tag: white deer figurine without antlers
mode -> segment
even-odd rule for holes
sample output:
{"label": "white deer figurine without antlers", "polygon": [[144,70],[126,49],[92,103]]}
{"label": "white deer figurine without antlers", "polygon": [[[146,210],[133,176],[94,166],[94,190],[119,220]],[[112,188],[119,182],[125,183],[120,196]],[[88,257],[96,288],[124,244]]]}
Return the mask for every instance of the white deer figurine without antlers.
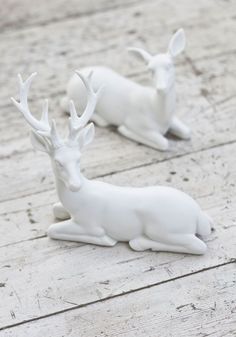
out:
{"label": "white deer figurine without antlers", "polygon": [[195,254],[203,254],[206,250],[206,244],[194,234],[205,235],[210,233],[211,220],[200,208],[198,204],[190,197],[181,191],[168,187],[158,186],[138,188],[120,187],[111,184],[85,179],[80,170],[80,164],[81,152],[92,140],[94,136],[94,127],[92,123],[86,125],[93,113],[101,90],[94,92],[91,85],[91,76],[87,78],[80,73],[76,72],[86,87],[88,94],[88,102],[84,112],[81,117],[77,116],[73,101],[70,102],[69,135],[68,140],[62,140],[57,133],[54,120],[50,125],[48,119],[48,105],[46,100],[43,109],[42,119],[38,120],[32,116],[28,106],[27,98],[30,85],[35,74],[31,75],[24,83],[19,75],[20,89],[20,103],[12,98],[15,105],[22,113],[27,122],[31,127],[31,138],[34,148],[46,152],[50,156],[55,177],[58,196],[61,203],[54,205],[54,213],[56,217],[64,221],[51,225],[47,233],[50,238],[57,239],[75,241],[107,246],[113,246],[119,241],[128,241],[131,248],[137,251],[147,250],[179,252]]}
{"label": "white deer figurine without antlers", "polygon": [[[175,76],[174,61],[175,57],[183,51],[185,47],[185,35],[183,29],[179,29],[172,37],[169,43],[167,52],[153,56],[143,49],[137,48],[128,48],[147,63],[147,68],[151,71],[154,84],[154,88],[141,85],[128,79],[105,67],[91,67],[82,69],[80,73],[87,75],[92,69],[94,73],[92,85],[95,91],[102,85],[105,86],[103,94],[98,103],[95,112],[92,117],[93,122],[100,126],[114,125],[118,127],[118,131],[123,135],[131,139],[159,150],[168,150],[168,141],[165,135],[168,131],[179,138],[186,139],[190,139],[190,130],[175,115],[176,106],[175,87]],[[64,110],[68,112],[69,100],[73,99],[80,111],[83,111],[86,104],[86,96],[83,84],[75,74],[69,82],[67,89],[67,96],[63,98],[61,103]]]}

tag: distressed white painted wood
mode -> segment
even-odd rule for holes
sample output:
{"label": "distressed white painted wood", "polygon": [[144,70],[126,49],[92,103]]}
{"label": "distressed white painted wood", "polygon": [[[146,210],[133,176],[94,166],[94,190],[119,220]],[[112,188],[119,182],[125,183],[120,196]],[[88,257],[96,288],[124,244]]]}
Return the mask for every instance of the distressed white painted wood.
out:
{"label": "distressed white painted wood", "polygon": [[29,26],[45,25],[64,20],[68,20],[72,18],[79,18],[82,16],[90,16],[96,13],[122,8],[124,11],[126,7],[136,3],[139,0],[113,0],[112,2],[108,0],[94,0],[90,1],[84,0],[76,1],[78,0],[73,0],[69,3],[65,0],[50,1],[49,3],[45,0],[41,0],[39,6],[32,6],[32,2],[30,0],[26,0],[19,2],[16,0],[9,0],[7,6],[2,6],[1,10],[2,18],[0,25],[2,31],[20,29],[24,29]]}
{"label": "distressed white painted wood", "polygon": [[[209,108],[210,106],[207,100],[203,97],[201,97],[201,81],[196,76],[189,65],[186,65],[177,70],[178,76],[179,76],[177,85],[178,87],[178,94],[177,115],[188,120],[197,118],[199,114],[201,114],[205,108]],[[0,116],[0,130],[5,147],[0,148],[0,158],[9,156],[16,152],[24,152],[29,149],[33,149],[29,141],[28,143],[28,130],[23,121],[20,114],[12,106],[2,107],[2,113]],[[58,94],[57,100],[53,97],[50,98],[50,107],[49,105],[50,115],[58,121],[60,132],[64,133],[68,132],[65,124],[68,124],[67,117],[61,110],[59,106],[59,101],[62,95]],[[138,73],[134,78],[141,83],[146,84],[149,82],[149,74]],[[37,115],[41,101],[40,98],[30,104],[32,110]],[[106,129],[96,128],[96,135],[102,133],[105,140],[108,135],[103,133],[110,132]],[[8,134],[7,125],[11,125],[12,134]],[[116,137],[119,144],[121,140],[120,137]],[[16,139],[19,139],[19,143],[16,144]],[[199,117],[200,124],[203,119]],[[186,142],[180,142],[181,146]],[[197,105],[192,103],[198,101]],[[119,145],[116,146],[118,151],[119,149]],[[109,142],[103,141],[109,145]],[[179,145],[177,141],[175,145]],[[116,145],[112,145],[112,149]],[[40,75],[38,79],[40,82]],[[99,146],[96,144],[92,144],[94,145]]]}
{"label": "distressed white painted wood", "polygon": [[[172,185],[184,187],[184,180],[186,184],[185,191],[191,190],[199,200],[202,206],[209,207],[208,213],[214,217],[216,230],[208,239],[209,250],[205,257],[199,258],[177,254],[133,253],[126,244],[116,246],[111,249],[71,243],[51,241],[47,238],[28,241],[0,248],[0,254],[1,282],[6,284],[1,290],[2,304],[0,308],[0,317],[2,317],[2,326],[33,318],[97,300],[166,280],[224,263],[230,262],[235,256],[236,247],[233,239],[236,231],[235,220],[235,205],[234,186],[230,186],[235,179],[235,162],[227,159],[235,148],[235,144],[202,152],[197,156],[190,155],[182,158],[184,170],[173,174],[173,167],[180,167],[180,158],[160,164],[138,169],[124,173],[114,175],[112,181],[124,183],[128,183],[127,179],[136,177],[137,184],[152,184],[155,179],[164,181],[166,177],[173,177]],[[10,310],[14,311],[15,317],[12,321]],[[148,274],[149,269],[154,272]]]}
{"label": "distressed white painted wood", "polygon": [[[116,132],[97,128],[97,135],[94,142],[85,154],[82,163],[85,173],[89,178],[101,176],[112,172],[125,170],[142,165],[160,161],[186,153],[200,150],[227,142],[230,142],[236,139],[234,112],[234,104],[235,98],[219,106],[219,108],[206,110],[199,112],[194,109],[189,113],[189,125],[196,129],[193,133],[191,142],[184,142],[176,140],[171,140],[171,150],[164,154],[133,143],[125,139],[120,138]],[[8,199],[15,198],[54,188],[53,178],[50,168],[50,163],[42,154],[30,152],[17,154],[9,158],[3,159],[0,163],[0,170],[4,173],[5,179],[0,182],[1,190],[7,191],[0,196],[1,201]],[[13,179],[15,175],[15,162],[18,166],[18,175],[19,179]],[[28,137],[28,132],[26,128],[22,128],[22,132]],[[23,176],[27,171],[27,179]]]}
{"label": "distressed white painted wood", "polygon": [[[190,337],[212,335],[216,337],[226,336],[231,337],[235,336],[235,321],[236,317],[235,306],[236,302],[235,285],[236,271],[235,264],[229,264],[224,266],[179,279],[125,295],[103,302],[97,303],[40,320],[34,321],[2,332],[4,337],[25,336],[30,336],[34,337],[43,335],[48,336],[78,336],[78,330],[81,337],[94,336],[115,336],[120,335],[130,337],[135,336],[166,337],[173,336]],[[149,274],[154,273],[150,270]]]}
{"label": "distressed white painted wood", "polygon": [[[234,184],[235,176],[236,158],[230,155],[236,149],[235,142],[233,144],[192,154],[158,163],[114,174],[101,178],[102,180],[119,185],[130,186],[146,186],[150,185],[163,184],[176,187],[183,190],[198,199],[209,195],[215,200],[222,195],[222,189],[225,189],[226,194],[230,200],[231,194],[230,190],[235,188]],[[52,214],[52,204],[57,201],[56,193],[52,186],[52,190],[30,195],[26,197],[0,203],[0,221],[2,225],[0,228],[0,246],[10,244],[19,241],[33,238],[44,235],[47,228],[54,220]],[[202,207],[205,207],[204,203],[200,203]],[[6,232],[6,228],[10,228],[10,230]]]}
{"label": "distressed white painted wood", "polygon": [[[186,26],[186,32],[189,43],[186,54],[192,58],[213,56],[221,51],[232,50],[235,35],[232,29],[236,7],[234,2],[219,5],[213,0],[206,2],[202,0],[197,5],[191,4],[187,0],[183,0],[182,5],[174,2],[170,8],[170,3],[151,1],[144,4],[135,4],[125,10],[121,9],[95,14],[91,25],[91,17],[80,18],[79,23],[77,18],[62,22],[55,22],[50,25],[33,27],[0,35],[1,64],[4,70],[0,78],[1,89],[0,96],[0,105],[8,104],[9,91],[16,91],[15,77],[16,73],[29,74],[37,70],[40,74],[41,80],[35,88],[34,93],[39,92],[41,97],[49,93],[54,94],[64,90],[67,82],[75,68],[81,67],[92,64],[104,64],[112,67],[122,73],[132,73],[144,68],[129,55],[124,49],[129,45],[145,46],[152,52],[158,52],[157,48],[165,50],[166,46],[166,41],[173,31],[181,26]],[[227,31],[227,40],[221,34],[215,44],[215,33],[217,29],[221,31]],[[163,24],[165,25],[165,31],[171,31],[168,37],[163,33]],[[207,12],[208,16],[202,15],[203,11]],[[163,16],[165,12],[167,18],[163,21]],[[187,28],[190,22],[189,34]],[[216,6],[213,12],[212,6]],[[27,56],[30,55],[30,63]],[[8,83],[7,88],[3,84]],[[184,15],[187,10],[188,16]],[[199,33],[200,24],[202,28]]]}
{"label": "distressed white painted wood", "polygon": [[[201,89],[201,93],[207,100],[213,106],[215,103],[233,96],[235,96],[235,79],[236,73],[235,54],[235,50],[230,51],[232,52],[227,53],[223,53],[217,57],[215,57],[213,63],[209,60],[199,60],[195,62],[196,70],[201,73],[202,84]],[[235,118],[231,120],[235,123]]]}
{"label": "distressed white painted wood", "polygon": [[[1,310],[1,327],[17,323],[81,305],[147,286],[164,281],[200,270],[231,261],[235,250],[232,240],[236,228],[230,227],[230,220],[226,229],[222,229],[217,226],[216,233],[212,239],[208,242],[209,250],[205,258],[197,258],[180,255],[162,253],[158,255],[154,253],[134,253],[125,245],[119,244],[110,251],[106,248],[101,248],[84,245],[50,242],[46,239],[34,240],[11,246],[11,249],[1,249],[1,296],[2,301]],[[10,312],[14,311],[14,319]]]}
{"label": "distressed white painted wood", "polygon": [[[101,16],[107,11],[112,11],[121,8],[124,12],[127,6],[138,5],[140,1],[136,0],[116,0],[111,2],[106,0],[93,1],[89,1],[80,0],[79,5],[77,1],[71,1],[69,7],[66,1],[67,0],[51,1],[49,5],[46,0],[42,0],[39,7],[30,6],[31,2],[27,0],[19,4],[17,0],[9,0],[7,6],[4,6],[1,11],[2,15],[1,25],[2,31],[7,30],[14,30],[31,26],[45,25],[55,21],[62,21],[71,19],[82,16],[89,16],[101,12]],[[183,11],[196,11],[200,16],[201,12],[198,10],[203,8],[206,10],[210,9],[212,4],[216,3],[211,2],[206,3],[203,1],[191,4],[187,1],[179,1],[179,4],[160,1],[155,0],[156,3],[162,11],[162,15],[168,18],[168,19],[172,17],[175,12],[178,16],[182,15]],[[232,0],[227,2],[227,6],[222,2],[217,3],[216,4],[215,11],[223,11],[234,5]],[[143,7],[139,6],[142,12],[137,12],[137,16],[142,14]],[[149,3],[154,2],[149,0],[145,3]]]}

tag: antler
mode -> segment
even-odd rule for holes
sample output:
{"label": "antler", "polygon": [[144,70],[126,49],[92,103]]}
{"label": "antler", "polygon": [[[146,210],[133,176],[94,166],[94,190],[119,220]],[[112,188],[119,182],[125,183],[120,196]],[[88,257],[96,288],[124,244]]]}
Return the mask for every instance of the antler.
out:
{"label": "antler", "polygon": [[70,101],[70,105],[69,107],[70,111],[69,126],[70,130],[69,135],[69,141],[74,141],[77,137],[80,130],[87,124],[91,117],[94,112],[97,102],[103,88],[101,88],[96,92],[93,90],[92,85],[92,79],[93,71],[91,71],[87,77],[83,76],[79,71],[75,71],[75,72],[80,78],[84,84],[87,90],[88,99],[87,100],[87,104],[85,109],[83,113],[80,117],[78,117],[73,100]]}
{"label": "antler", "polygon": [[19,85],[20,89],[20,102],[17,102],[12,96],[11,99],[15,106],[20,110],[28,124],[39,134],[44,137],[48,139],[53,147],[58,147],[62,145],[62,141],[57,134],[55,122],[53,119],[51,127],[48,119],[48,100],[46,99],[43,104],[41,120],[37,120],[31,113],[28,104],[28,94],[32,80],[37,74],[36,72],[32,74],[24,83],[20,74],[18,76]]}

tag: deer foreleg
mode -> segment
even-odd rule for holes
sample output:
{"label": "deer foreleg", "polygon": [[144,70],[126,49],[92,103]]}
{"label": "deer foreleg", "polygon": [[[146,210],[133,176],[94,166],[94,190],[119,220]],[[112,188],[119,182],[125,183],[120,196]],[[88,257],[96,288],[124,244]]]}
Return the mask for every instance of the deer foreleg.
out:
{"label": "deer foreleg", "polygon": [[190,129],[180,120],[176,117],[174,117],[171,122],[171,124],[169,128],[169,132],[175,136],[182,139],[189,139],[191,134]]}
{"label": "deer foreleg", "polygon": [[[106,236],[103,228],[97,227],[97,229],[102,230],[98,233],[99,235],[89,233],[91,228],[87,228],[86,226],[82,226],[76,223],[72,220],[67,220],[57,223],[56,223],[50,226],[47,232],[48,236],[53,239],[64,240],[89,243],[99,245],[112,246],[116,244],[116,241],[111,238],[107,235]],[[105,234],[102,235],[101,235],[101,231]]]}
{"label": "deer foreleg", "polygon": [[60,202],[53,204],[53,211],[55,218],[62,220],[65,220],[70,218],[70,214],[68,212],[63,206]]}
{"label": "deer foreleg", "polygon": [[125,126],[121,125],[118,129],[119,132],[126,137],[131,139],[135,141],[146,145],[161,151],[164,151],[168,149],[168,140],[161,134],[157,132],[152,131],[142,135],[136,133]]}

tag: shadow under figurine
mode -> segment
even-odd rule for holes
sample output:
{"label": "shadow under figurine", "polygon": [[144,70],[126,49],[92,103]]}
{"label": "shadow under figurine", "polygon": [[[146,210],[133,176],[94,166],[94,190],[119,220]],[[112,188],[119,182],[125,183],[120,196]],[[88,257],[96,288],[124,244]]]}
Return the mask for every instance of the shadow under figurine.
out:
{"label": "shadow under figurine", "polygon": [[69,135],[67,140],[63,140],[58,136],[54,119],[50,125],[48,118],[48,103],[46,99],[43,108],[42,117],[39,121],[32,115],[28,106],[27,97],[31,82],[36,73],[32,74],[24,83],[19,74],[20,94],[20,103],[13,98],[13,102],[22,113],[27,122],[31,127],[31,141],[35,149],[46,152],[50,156],[55,177],[57,191],[60,202],[54,206],[54,213],[56,217],[64,221],[51,225],[48,230],[47,235],[54,239],[76,241],[105,246],[113,246],[119,241],[128,241],[131,248],[137,251],[145,250],[179,252],[194,254],[204,254],[207,248],[205,243],[195,235],[208,235],[211,230],[211,219],[202,211],[197,203],[188,195],[176,189],[162,186],[156,186],[139,188],[121,187],[99,181],[86,179],[80,171],[80,161],[82,149],[94,139],[94,123],[87,124],[92,115],[101,92],[100,88],[96,93],[91,87],[91,75],[87,78],[80,73],[76,72],[84,84],[88,94],[88,101],[84,113],[78,118],[73,101],[70,101]]}
{"label": "shadow under figurine", "polygon": [[[102,126],[112,125],[117,126],[120,133],[128,138],[156,149],[164,151],[168,149],[168,139],[164,136],[168,132],[182,139],[190,139],[190,129],[176,117],[176,107],[175,76],[174,59],[185,49],[185,34],[183,29],[180,29],[172,36],[166,53],[158,54],[153,56],[146,51],[140,48],[128,48],[137,56],[146,63],[148,70],[152,73],[153,87],[144,86],[118,74],[110,68],[98,66],[94,67],[82,68],[81,73],[86,77],[91,70],[93,71],[93,89],[96,90],[103,85],[105,86],[102,96],[97,105],[96,110],[91,118],[97,125]],[[69,112],[69,102],[72,98],[81,113],[86,105],[86,95],[84,87],[78,76],[74,75],[68,83],[67,92],[67,96],[63,98],[61,103],[63,110]]]}

